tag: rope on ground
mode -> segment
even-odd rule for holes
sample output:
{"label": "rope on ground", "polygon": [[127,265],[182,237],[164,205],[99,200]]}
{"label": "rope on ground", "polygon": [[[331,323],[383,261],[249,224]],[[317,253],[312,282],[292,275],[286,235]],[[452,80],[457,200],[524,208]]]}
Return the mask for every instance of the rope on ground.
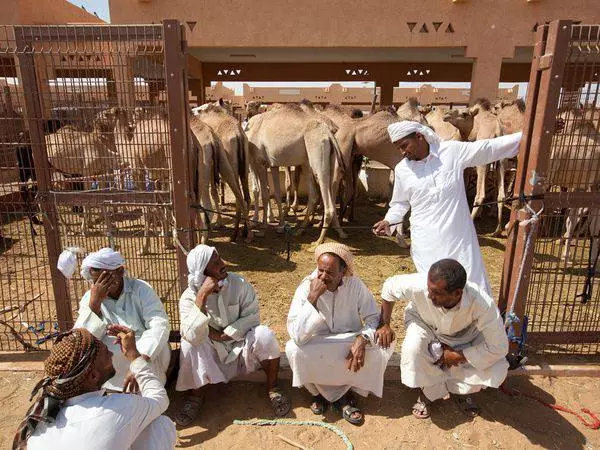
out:
{"label": "rope on ground", "polygon": [[507,388],[506,386],[502,385],[499,390],[510,397],[525,397],[538,402],[543,405],[551,409],[573,415],[578,418],[583,425],[591,429],[596,430],[600,429],[600,420],[597,415],[586,408],[582,408],[581,412],[591,418],[591,422],[585,419],[582,414],[563,406],[555,404],[548,403],[533,395],[516,390]]}
{"label": "rope on ground", "polygon": [[315,421],[308,421],[285,419],[276,419],[272,420],[264,419],[252,419],[250,420],[234,420],[232,424],[239,425],[268,426],[283,425],[312,426],[317,426],[322,427],[331,431],[340,437],[346,445],[347,450],[353,450],[354,448],[350,440],[344,432],[335,426],[327,423]]}

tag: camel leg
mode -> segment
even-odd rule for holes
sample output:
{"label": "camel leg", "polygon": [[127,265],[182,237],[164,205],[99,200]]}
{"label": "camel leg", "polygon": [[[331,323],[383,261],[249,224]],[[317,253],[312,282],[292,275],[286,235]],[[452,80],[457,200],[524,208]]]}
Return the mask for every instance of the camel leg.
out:
{"label": "camel leg", "polygon": [[285,168],[284,166],[285,177],[285,181],[286,201],[285,199],[286,208],[288,211],[290,210],[292,193],[293,189],[293,184],[292,179],[291,168],[290,166],[286,166]]}
{"label": "camel leg", "polygon": [[210,192],[212,199],[212,203],[216,214],[216,218],[213,224],[214,228],[219,228],[223,226],[220,205],[220,201],[217,183],[211,180],[210,187]]}
{"label": "camel leg", "polygon": [[497,226],[493,234],[493,236],[499,237],[502,236],[502,219],[504,207],[504,201],[506,197],[505,186],[505,166],[506,160],[501,160],[497,162],[497,185],[498,191],[497,202],[498,200],[497,207],[498,215]]}
{"label": "camel leg", "polygon": [[279,221],[277,231],[277,233],[283,233],[283,228],[285,224],[285,217],[287,213],[287,208],[284,208],[282,204],[280,184],[280,178],[279,167],[276,166],[271,168],[271,172],[274,190],[274,194],[279,216]]}
{"label": "camel leg", "polygon": [[254,201],[252,221],[256,224],[259,222],[260,194],[260,188],[256,173],[253,170],[250,174],[250,179],[252,187],[252,196]]}
{"label": "camel leg", "polygon": [[308,226],[315,209],[318,199],[317,185],[313,176],[307,177],[308,183],[308,195],[307,206],[305,210],[304,218],[296,230],[296,235],[301,235]]}
{"label": "camel leg", "polygon": [[595,261],[594,271],[598,270],[598,266],[599,262],[598,254],[600,250],[600,209],[595,209],[590,211],[589,220],[589,230],[590,236],[594,238],[593,241],[591,251],[591,259],[593,263]]}
{"label": "camel leg", "polygon": [[318,245],[324,242],[328,227],[333,225],[341,238],[345,238],[347,236],[341,228],[337,219],[333,220],[336,213],[332,190],[333,163],[331,143],[328,137],[323,136],[319,129],[315,129],[314,132],[307,132],[305,135],[305,141],[309,164],[318,184],[323,204],[323,226],[319,237],[315,244]]}
{"label": "camel leg", "polygon": [[293,199],[292,203],[290,207],[294,214],[301,211],[298,204],[298,193],[300,182],[301,166],[295,166],[292,178],[292,185]]}
{"label": "camel leg", "polygon": [[[487,166],[477,166],[477,184],[476,193],[474,201],[474,205],[480,205],[485,199],[485,180],[487,173]],[[472,220],[480,216],[481,206],[474,206],[471,214]]]}
{"label": "camel leg", "polygon": [[565,222],[565,232],[563,236],[564,242],[563,250],[561,258],[567,264],[569,264],[569,257],[571,242],[574,236],[574,231],[580,218],[580,213],[581,209],[577,208],[569,208]]}
{"label": "camel leg", "polygon": [[220,174],[223,180],[231,188],[236,200],[236,213],[234,225],[234,230],[231,241],[236,241],[239,230],[240,218],[243,217],[244,225],[247,226],[248,211],[246,202],[245,202],[242,191],[239,184],[239,178],[233,170],[226,156],[223,151],[218,152]]}
{"label": "camel leg", "polygon": [[160,220],[162,225],[163,243],[165,249],[174,249],[173,236],[172,231],[169,226],[169,211],[164,207],[160,207]]}
{"label": "camel leg", "polygon": [[139,255],[146,255],[150,254],[150,225],[152,220],[150,211],[150,207],[146,206],[147,207],[143,207],[144,227],[143,241],[142,248],[138,252]]}

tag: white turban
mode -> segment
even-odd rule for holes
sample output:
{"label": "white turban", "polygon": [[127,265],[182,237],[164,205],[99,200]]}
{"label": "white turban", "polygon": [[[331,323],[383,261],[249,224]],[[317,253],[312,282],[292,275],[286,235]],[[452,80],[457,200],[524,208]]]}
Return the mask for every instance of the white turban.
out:
{"label": "white turban", "polygon": [[195,293],[202,285],[206,277],[204,272],[214,252],[217,252],[216,248],[202,244],[199,244],[187,254],[188,280],[188,285]]}
{"label": "white turban", "polygon": [[125,260],[119,252],[109,248],[103,248],[98,251],[91,253],[83,260],[81,267],[81,276],[88,281],[92,279],[89,270],[91,268],[106,270],[113,270],[117,269],[125,264]]}
{"label": "white turban", "polygon": [[60,254],[57,263],[57,267],[62,274],[68,279],[72,278],[77,266],[77,253],[84,253],[83,249],[75,247],[68,247]]}
{"label": "white turban", "polygon": [[387,129],[392,143],[397,141],[415,132],[423,135],[430,146],[437,147],[441,141],[440,137],[430,128],[417,122],[411,121],[401,121],[390,124]]}

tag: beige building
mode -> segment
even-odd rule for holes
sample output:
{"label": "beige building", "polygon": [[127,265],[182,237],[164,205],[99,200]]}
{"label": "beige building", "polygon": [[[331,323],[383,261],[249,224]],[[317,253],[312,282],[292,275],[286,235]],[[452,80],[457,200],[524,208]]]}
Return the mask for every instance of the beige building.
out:
{"label": "beige building", "polygon": [[500,82],[516,83],[528,81],[534,34],[537,25],[558,18],[593,23],[600,22],[599,0],[427,0],[412,2],[349,0],[341,3],[318,0],[292,1],[247,0],[243,2],[223,2],[212,0],[110,0],[112,23],[155,23],[167,18],[175,18],[185,24],[189,55],[190,88],[203,102],[206,88],[213,81],[375,81],[380,88],[382,104],[389,104],[396,101],[394,89],[401,82],[471,82],[470,99],[483,96],[495,99]]}

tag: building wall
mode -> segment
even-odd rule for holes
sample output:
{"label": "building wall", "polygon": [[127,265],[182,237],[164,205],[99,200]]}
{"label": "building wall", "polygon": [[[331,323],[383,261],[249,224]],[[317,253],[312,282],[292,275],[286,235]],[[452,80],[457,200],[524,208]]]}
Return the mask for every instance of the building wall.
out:
{"label": "building wall", "polygon": [[0,9],[0,24],[5,25],[17,24],[30,25],[55,24],[82,23],[106,23],[99,18],[77,6],[70,3],[65,0],[5,0],[10,6],[3,5]]}

